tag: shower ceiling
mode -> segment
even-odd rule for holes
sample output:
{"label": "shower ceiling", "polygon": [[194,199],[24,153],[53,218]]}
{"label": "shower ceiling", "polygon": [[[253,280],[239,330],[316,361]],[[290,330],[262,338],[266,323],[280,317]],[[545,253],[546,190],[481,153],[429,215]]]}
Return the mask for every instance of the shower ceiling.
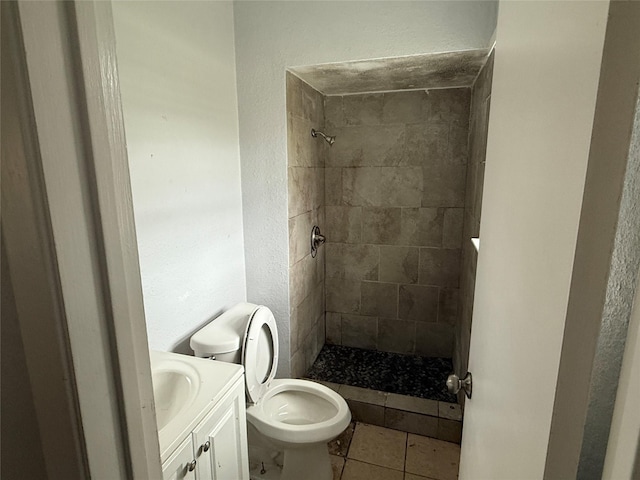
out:
{"label": "shower ceiling", "polygon": [[401,57],[384,58],[307,66],[292,67],[288,70],[325,95],[338,95],[387,91],[458,87],[471,86],[490,53],[490,48],[462,51],[414,55]]}

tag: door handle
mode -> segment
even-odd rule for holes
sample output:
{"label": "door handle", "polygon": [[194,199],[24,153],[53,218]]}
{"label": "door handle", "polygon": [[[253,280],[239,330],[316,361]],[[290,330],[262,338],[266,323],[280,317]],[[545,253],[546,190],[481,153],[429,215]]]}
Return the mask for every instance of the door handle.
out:
{"label": "door handle", "polygon": [[464,391],[467,398],[471,400],[472,392],[472,376],[470,372],[467,372],[464,378],[460,379],[456,374],[452,374],[448,376],[446,383],[448,389],[451,393],[456,394],[462,389]]}

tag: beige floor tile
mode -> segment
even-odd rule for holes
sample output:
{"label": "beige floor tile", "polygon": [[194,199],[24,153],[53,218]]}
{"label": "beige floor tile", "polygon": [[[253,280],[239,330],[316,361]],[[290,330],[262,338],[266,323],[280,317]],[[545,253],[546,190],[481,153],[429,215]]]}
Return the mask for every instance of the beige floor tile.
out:
{"label": "beige floor tile", "polygon": [[417,475],[409,473],[405,473],[405,475],[404,480],[433,480],[435,479],[430,479],[427,477]]}
{"label": "beige floor tile", "polygon": [[342,434],[335,439],[329,442],[328,446],[330,454],[339,456],[346,457],[353,435],[355,427],[355,422],[351,422]]}
{"label": "beige floor tile", "polygon": [[343,470],[345,462],[345,459],[342,457],[334,455],[330,455],[332,469],[333,475],[333,480],[341,480]]}
{"label": "beige floor tile", "polygon": [[439,480],[456,480],[458,474],[460,451],[460,446],[455,444],[417,435],[409,434],[407,444],[406,467],[406,472]]}
{"label": "beige floor tile", "polygon": [[342,480],[403,480],[403,472],[354,460],[348,459],[345,466],[342,477]]}
{"label": "beige floor tile", "polygon": [[407,433],[367,424],[357,423],[355,431],[348,454],[348,458],[398,470],[404,470],[404,464],[406,449],[406,443]]}

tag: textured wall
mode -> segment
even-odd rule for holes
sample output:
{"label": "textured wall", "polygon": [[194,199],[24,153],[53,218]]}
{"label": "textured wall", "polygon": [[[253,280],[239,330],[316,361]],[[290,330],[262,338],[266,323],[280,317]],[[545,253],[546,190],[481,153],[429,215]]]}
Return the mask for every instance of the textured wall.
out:
{"label": "textured wall", "polygon": [[122,97],[148,334],[151,348],[189,353],[188,340],[191,334],[210,319],[246,297],[243,239],[233,18],[232,2],[169,2],[114,2],[113,9]]}
{"label": "textured wall", "polygon": [[291,335],[289,322],[288,237],[285,79],[286,68],[293,66],[424,53],[461,50],[486,47],[495,28],[497,2],[472,1],[466,2],[435,1],[425,2],[382,1],[363,2],[264,1],[234,2],[235,33],[240,123],[243,204],[248,300],[271,306],[278,322],[281,353],[278,375],[285,376],[290,372],[289,342]]}
{"label": "textured wall", "polygon": [[465,190],[470,88],[418,91],[326,97],[325,118],[327,131],[338,138],[327,153],[325,185],[327,250],[326,255],[327,323],[327,342],[350,346],[426,356],[452,357],[454,329],[458,316],[458,291],[461,257],[460,253]]}
{"label": "textured wall", "polygon": [[287,73],[288,167],[289,255],[291,358],[291,376],[295,378],[303,375],[313,362],[322,347],[325,338],[324,247],[320,248],[315,258],[310,255],[310,231],[315,224],[324,227],[324,155],[327,144],[323,139],[310,137],[311,128],[322,130],[324,126],[324,99],[321,94],[292,74]]}
{"label": "textured wall", "polygon": [[[467,370],[471,329],[477,260],[478,252],[469,240],[473,237],[479,237],[486,153],[486,147],[490,106],[494,54],[493,51],[480,73],[472,89],[469,134],[469,155],[466,184],[462,252],[463,261],[460,282],[460,320],[456,328],[456,332],[454,356],[454,370],[460,375],[464,375]],[[464,403],[465,395],[459,394],[459,400]]]}

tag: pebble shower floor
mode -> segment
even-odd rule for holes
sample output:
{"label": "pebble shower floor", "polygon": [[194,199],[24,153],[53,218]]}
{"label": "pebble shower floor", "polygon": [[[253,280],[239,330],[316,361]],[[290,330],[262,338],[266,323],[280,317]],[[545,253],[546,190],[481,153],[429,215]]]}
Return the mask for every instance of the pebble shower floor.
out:
{"label": "pebble shower floor", "polygon": [[445,383],[448,375],[453,372],[452,359],[424,357],[361,349],[327,344],[323,348],[312,366],[306,374],[307,378],[360,387],[387,392],[424,398],[446,402],[456,403],[456,397],[448,392]]}

